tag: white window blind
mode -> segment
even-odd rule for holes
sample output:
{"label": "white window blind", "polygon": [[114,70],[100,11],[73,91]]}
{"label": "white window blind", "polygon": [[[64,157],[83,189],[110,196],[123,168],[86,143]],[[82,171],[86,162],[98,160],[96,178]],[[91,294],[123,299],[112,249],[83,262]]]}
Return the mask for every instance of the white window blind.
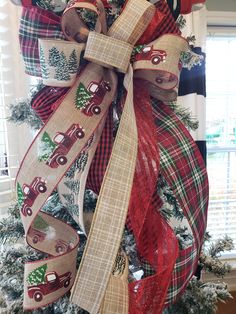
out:
{"label": "white window blind", "polygon": [[15,6],[8,0],[1,0],[0,3],[0,215],[3,209],[4,211],[15,198],[14,187],[14,180],[19,166],[19,162],[25,136],[21,129],[12,124],[6,122],[6,117],[8,114],[8,108],[9,104],[19,98],[26,96],[26,83],[27,79],[21,79],[26,77],[23,72],[23,66],[19,51],[18,34],[18,27],[20,11],[20,7]]}
{"label": "white window blind", "polygon": [[[226,234],[233,238],[236,249],[236,82],[235,76],[236,70],[236,33],[234,36],[231,29],[231,35],[224,34],[220,35],[209,36],[207,40],[206,51],[206,71],[207,93],[206,105],[207,110],[206,114],[207,124],[206,134],[207,138],[207,148],[208,150],[207,163],[210,187],[210,198],[208,220],[208,230],[215,240]],[[236,250],[232,253],[236,254]]]}

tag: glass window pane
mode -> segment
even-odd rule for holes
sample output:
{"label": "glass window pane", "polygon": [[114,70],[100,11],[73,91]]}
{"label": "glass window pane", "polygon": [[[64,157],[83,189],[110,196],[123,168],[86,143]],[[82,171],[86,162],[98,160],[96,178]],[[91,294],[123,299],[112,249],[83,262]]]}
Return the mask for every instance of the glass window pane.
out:
{"label": "glass window pane", "polygon": [[207,105],[206,120],[206,136],[208,153],[207,160],[207,164],[210,187],[210,196],[208,220],[208,230],[215,240],[226,234],[233,238],[236,246],[236,82],[235,78],[236,68],[236,37],[219,37],[215,36],[207,39],[206,52],[206,77],[207,97],[206,101]]}

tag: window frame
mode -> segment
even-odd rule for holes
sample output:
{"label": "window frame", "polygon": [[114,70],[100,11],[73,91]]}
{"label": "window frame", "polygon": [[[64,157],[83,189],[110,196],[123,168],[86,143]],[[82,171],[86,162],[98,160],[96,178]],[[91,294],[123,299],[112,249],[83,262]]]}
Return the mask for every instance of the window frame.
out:
{"label": "window frame", "polygon": [[[229,12],[223,11],[225,12],[213,11],[207,11],[207,36],[214,36],[214,34],[218,35],[236,36],[236,12]],[[226,262],[230,264],[232,268],[229,274],[228,274],[221,280],[226,283],[227,283],[229,291],[236,291],[236,253],[227,252],[223,254],[220,258],[222,262]],[[210,273],[203,273],[203,281],[207,281],[218,282],[219,278],[214,275]],[[211,149],[208,150],[211,151]]]}

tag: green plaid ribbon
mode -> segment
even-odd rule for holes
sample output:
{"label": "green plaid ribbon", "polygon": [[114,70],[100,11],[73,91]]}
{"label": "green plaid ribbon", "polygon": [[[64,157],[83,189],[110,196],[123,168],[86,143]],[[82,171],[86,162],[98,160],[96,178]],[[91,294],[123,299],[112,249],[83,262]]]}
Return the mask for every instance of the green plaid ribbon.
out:
{"label": "green plaid ribbon", "polygon": [[178,258],[175,265],[170,284],[166,301],[166,305],[172,303],[186,286],[193,275],[196,269],[206,227],[208,200],[208,180],[205,165],[197,146],[188,131],[169,107],[161,102],[157,102],[153,107],[158,136],[161,162],[161,173],[171,188],[180,205],[184,212],[194,236],[194,245],[184,250],[180,250]]}

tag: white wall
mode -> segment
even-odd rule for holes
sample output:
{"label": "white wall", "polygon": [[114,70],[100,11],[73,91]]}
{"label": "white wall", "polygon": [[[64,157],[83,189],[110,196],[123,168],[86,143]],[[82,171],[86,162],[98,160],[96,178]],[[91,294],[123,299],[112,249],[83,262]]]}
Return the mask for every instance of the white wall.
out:
{"label": "white wall", "polygon": [[236,11],[236,0],[206,0],[206,6],[209,11]]}

